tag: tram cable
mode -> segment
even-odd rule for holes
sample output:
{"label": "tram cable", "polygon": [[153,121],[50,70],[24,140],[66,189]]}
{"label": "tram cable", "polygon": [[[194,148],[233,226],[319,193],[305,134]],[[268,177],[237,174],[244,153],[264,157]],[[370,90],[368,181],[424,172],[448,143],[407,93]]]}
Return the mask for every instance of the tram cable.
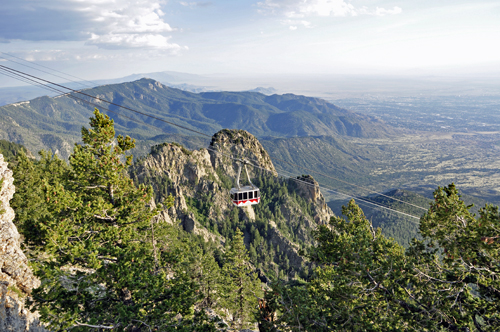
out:
{"label": "tram cable", "polygon": [[[311,187],[318,188],[330,192],[341,195],[346,197],[355,199],[358,201],[391,211],[397,213],[419,220],[421,218],[404,212],[399,211],[383,205],[366,200],[362,198],[350,195],[340,192],[331,189],[324,186],[316,185],[307,181],[302,180],[296,177],[284,174],[277,171],[277,170],[273,171],[258,165],[249,163],[247,164],[254,167],[268,172],[275,173],[279,176],[289,179],[293,181],[307,185]],[[217,153],[232,159],[238,161],[239,159],[219,151],[213,149],[208,146],[207,150]]]}
{"label": "tram cable", "polygon": [[[51,73],[34,67],[18,62],[11,59],[10,59],[0,56],[0,59],[4,59],[4,60],[12,62],[32,69],[37,70],[50,75],[67,80],[67,78],[62,77],[62,76]],[[86,88],[92,87],[93,86],[88,86],[77,82],[75,81],[70,81],[76,83],[83,85]]]}
{"label": "tram cable", "polygon": [[[331,189],[324,186],[316,185],[307,181],[295,178],[293,176],[281,174],[281,175],[286,177],[297,182],[300,182],[304,184],[313,187],[321,188],[323,192],[329,192],[351,198],[355,199],[357,203],[361,202],[367,205],[371,205],[388,210],[392,212],[398,213],[406,216],[412,218],[419,220],[421,218],[401,211],[396,210],[380,204],[381,203],[376,203],[359,197],[350,195]],[[411,222],[418,224],[418,222]],[[279,174],[281,173],[276,172]]]}
{"label": "tram cable", "polygon": [[42,81],[70,91],[71,92],[81,94],[90,98],[107,103],[111,105],[131,111],[160,121],[183,129],[211,138],[212,136],[206,134],[184,126],[171,122],[143,112],[132,109],[128,107],[117,104],[88,94],[81,91],[70,88],[35,76],[1,65],[0,64],[0,69],[3,69],[12,72],[18,73],[18,75],[24,75],[35,78]]}
{"label": "tram cable", "polygon": [[373,191],[361,186],[336,178],[320,172],[309,169],[305,167],[301,166],[298,165],[276,157],[273,157],[273,159],[286,163],[295,167],[303,169],[308,170],[308,172],[315,173],[328,178],[341,182],[345,184],[351,185],[356,187],[362,189],[369,191],[372,193],[377,194],[384,197],[406,204],[422,210],[427,211],[428,209],[422,207],[393,197],[384,194],[379,192]]}
{"label": "tram cable", "polygon": [[[1,71],[2,70],[0,67],[0,74],[23,81],[23,82],[34,85],[39,85],[47,90],[60,93],[61,94],[53,98],[65,96],[74,100],[80,101],[87,104],[98,108],[115,114],[124,118],[126,118],[139,124],[145,125],[158,130],[162,132],[162,129],[152,125],[142,122],[138,121],[135,119],[120,113],[114,111],[100,105],[96,104],[84,99],[71,95],[71,93],[65,92],[49,86],[37,82],[33,80],[27,80],[29,79],[24,80],[20,78],[7,74]],[[33,83],[29,81],[35,82]]]}
{"label": "tram cable", "polygon": [[[99,86],[101,84],[99,84],[95,82],[89,81],[79,77],[71,75],[55,69],[39,64],[38,63],[26,60],[9,53],[0,51],[0,54],[3,54],[23,61],[49,70],[57,72],[64,75],[78,79],[81,81],[76,81],[56,75],[52,73],[26,65],[16,61],[2,57],[0,57],[8,61],[10,61],[33,69],[41,71],[50,75],[52,75],[66,80],[75,83],[86,86],[90,88],[91,87]],[[81,82],[86,82],[91,84],[84,84]]]}
{"label": "tram cable", "polygon": [[[71,92],[78,93],[97,100],[106,102],[112,105],[129,110],[130,111],[164,122],[201,135],[209,138],[213,137],[206,134],[165,120],[118,104],[101,99],[77,90],[72,89],[50,81],[42,79],[32,75],[1,65],[0,66],[0,70],[16,76],[20,80],[29,80],[35,82],[35,79],[72,91],[64,93],[64,92],[60,90],[44,84],[36,82],[37,84],[42,85],[53,91],[55,90],[70,98],[79,100],[86,103],[103,109],[110,112],[129,119],[137,123],[158,129],[163,131],[163,129],[157,127],[124,115],[120,113],[112,111],[106,108],[83,99],[71,95]],[[323,189],[349,197],[364,201],[368,204],[374,205],[398,213],[418,219],[420,218],[400,211],[394,210],[386,206],[361,199],[361,198],[334,191],[333,189],[324,188]],[[274,172],[272,171],[253,164],[248,164],[252,166],[263,169],[269,172]],[[221,153],[221,152],[208,148],[210,150],[216,153]],[[229,156],[228,157],[234,160],[238,160],[240,159]],[[302,168],[301,166],[286,162],[292,165]],[[406,204],[413,205],[413,204],[407,202],[401,201]],[[298,181],[298,179],[291,177],[288,178]],[[314,187],[316,185],[308,183]],[[323,187],[318,185],[319,189]],[[14,78],[16,77],[5,75]],[[309,182],[303,181],[303,182],[307,183]],[[314,172],[320,174],[319,172]],[[385,196],[390,198],[390,196]]]}
{"label": "tram cable", "polygon": [[[272,157],[275,159],[293,166],[298,168],[305,169],[312,173],[318,174],[325,177],[365,190],[373,194],[379,195],[401,203],[409,205],[427,212],[427,209],[423,207],[404,201],[394,197],[389,196],[379,192],[371,190],[365,187],[354,184],[325,174],[317,171],[311,170],[302,166],[284,160],[276,157]],[[55,83],[49,82],[50,84],[54,84],[69,90],[73,92],[82,94],[84,95],[115,106],[126,109],[133,112],[139,113],[143,115],[148,116],[167,123],[172,125],[176,125],[175,124],[147,114],[132,109],[100,98],[95,97],[77,90],[72,89]],[[211,138],[211,136],[198,131],[189,129],[183,126],[177,125],[179,127],[196,133],[207,137]],[[22,74],[31,76],[31,75],[17,71]],[[50,81],[42,80],[44,79],[37,78],[46,82]]]}

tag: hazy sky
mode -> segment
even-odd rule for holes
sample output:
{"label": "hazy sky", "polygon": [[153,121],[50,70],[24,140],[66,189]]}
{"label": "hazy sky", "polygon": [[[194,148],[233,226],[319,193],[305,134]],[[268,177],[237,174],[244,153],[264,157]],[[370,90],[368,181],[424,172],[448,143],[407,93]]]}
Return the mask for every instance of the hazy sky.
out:
{"label": "hazy sky", "polygon": [[128,74],[169,70],[201,74],[224,73],[245,74],[319,73],[323,74],[350,73],[414,73],[447,70],[467,72],[477,70],[500,72],[500,1],[423,0],[401,1],[379,0],[212,0],[205,1],[148,0],[0,0],[0,50],[88,79],[120,77]]}

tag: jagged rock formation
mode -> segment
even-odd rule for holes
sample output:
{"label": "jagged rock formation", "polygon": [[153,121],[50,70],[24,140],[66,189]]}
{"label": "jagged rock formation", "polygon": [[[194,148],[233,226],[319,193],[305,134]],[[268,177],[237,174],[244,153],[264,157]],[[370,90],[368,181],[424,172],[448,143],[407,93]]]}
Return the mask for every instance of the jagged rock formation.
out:
{"label": "jagged rock formation", "polygon": [[40,324],[36,314],[32,313],[24,307],[24,299],[30,294],[32,290],[40,285],[40,281],[34,276],[28,265],[27,259],[20,247],[20,236],[13,222],[14,216],[14,212],[8,203],[13,196],[15,189],[13,182],[12,171],[7,168],[7,164],[4,160],[2,154],[0,154],[0,179],[1,183],[0,200],[0,331],[9,331],[16,332],[26,331],[39,332],[46,331]]}
{"label": "jagged rock formation", "polygon": [[[223,188],[223,179],[219,178],[224,175],[226,182],[229,177],[232,185],[238,168],[237,163],[228,156],[236,156],[244,158],[253,164],[266,169],[276,175],[276,171],[269,156],[260,143],[254,136],[243,130],[236,131],[223,130],[215,134],[208,149],[190,151],[174,143],[172,144],[167,143],[153,147],[150,155],[137,165],[134,171],[139,182],[151,183],[157,192],[167,188],[162,188],[162,181],[153,181],[148,179],[167,179],[169,191],[174,197],[174,207],[161,213],[161,218],[166,221],[172,223],[176,220],[180,221],[185,230],[203,234],[210,237],[197,222],[193,213],[189,211],[186,201],[186,197],[196,197],[200,194],[209,194],[212,204],[207,217],[213,219],[223,218],[223,212],[232,208],[227,188]],[[255,215],[251,207],[242,210],[243,217],[250,220],[255,219]],[[252,166],[247,167],[251,178],[254,170]],[[166,197],[158,198],[159,204]],[[242,175],[242,184],[246,181]]]}
{"label": "jagged rock formation", "polygon": [[[280,194],[279,203],[274,202],[267,212],[268,231],[266,235],[268,243],[279,249],[279,254],[287,257],[290,265],[299,268],[305,259],[297,253],[301,243],[307,244],[312,242],[310,231],[320,224],[327,222],[333,214],[320,191],[316,181],[310,176],[302,180],[307,181],[307,185],[289,180],[276,178],[277,173],[270,157],[258,140],[251,134],[243,130],[230,130],[224,129],[214,135],[208,148],[190,151],[175,143],[166,143],[153,147],[150,155],[143,159],[132,168],[131,175],[137,183],[151,184],[155,191],[157,204],[162,202],[170,193],[174,198],[174,207],[163,211],[159,217],[162,221],[181,224],[185,230],[202,235],[206,240],[211,239],[224,244],[225,239],[214,229],[236,209],[240,219],[252,223],[257,218],[253,207],[235,208],[229,198],[229,189],[233,187],[238,167],[234,157],[245,159],[251,164],[247,166],[250,177],[253,182],[264,177],[271,178],[280,183],[285,181],[295,194],[295,198],[287,193]],[[242,174],[240,180],[242,185],[247,183],[246,175]],[[261,205],[271,204],[268,197],[263,199]],[[301,199],[302,205],[298,203],[297,196]],[[244,234],[247,239],[250,234]]]}
{"label": "jagged rock formation", "polygon": [[298,181],[292,182],[299,194],[310,202],[313,210],[314,217],[315,223],[321,224],[329,221],[330,217],[333,216],[331,209],[327,206],[326,201],[320,190],[318,182],[310,175],[306,175],[297,178]]}
{"label": "jagged rock formation", "polygon": [[[229,156],[247,160],[251,164],[256,165],[267,170],[273,175],[277,175],[275,168],[267,152],[258,140],[248,132],[244,130],[233,130],[223,129],[215,134],[212,138],[209,148],[212,164],[214,169],[221,169],[226,175],[235,178],[238,167],[236,161],[230,158]],[[252,171],[254,171],[252,167],[248,167],[250,174],[252,178]]]}
{"label": "jagged rock formation", "polygon": [[156,194],[156,203],[162,203],[166,196],[167,191],[174,196],[174,206],[169,210],[162,211],[159,216],[160,220],[173,224],[179,222],[183,227],[187,231],[203,235],[206,239],[223,240],[199,225],[193,212],[189,210],[186,200],[187,197],[195,197],[197,192],[213,193],[213,200],[218,203],[210,211],[209,217],[214,218],[220,217],[220,211],[228,206],[227,197],[224,197],[220,190],[220,179],[212,167],[208,150],[189,151],[179,145],[166,143],[153,148],[152,153],[134,168],[133,174],[139,182],[152,184]]}

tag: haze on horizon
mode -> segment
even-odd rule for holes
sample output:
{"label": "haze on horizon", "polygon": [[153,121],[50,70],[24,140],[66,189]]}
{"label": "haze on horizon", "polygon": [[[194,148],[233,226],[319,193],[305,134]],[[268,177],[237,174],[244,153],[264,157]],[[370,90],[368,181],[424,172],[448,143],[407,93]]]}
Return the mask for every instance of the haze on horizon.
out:
{"label": "haze on horizon", "polygon": [[[212,0],[208,1],[120,0],[3,0],[0,24],[0,51],[90,80],[121,77],[136,73],[173,71],[220,77],[247,77],[252,78],[291,75],[394,75],[412,77],[429,75],[462,77],[478,75],[498,79],[500,67],[500,1],[490,0],[473,2],[450,0],[435,1],[347,0]],[[0,87],[22,85],[18,81],[0,75]],[[0,58],[0,64],[12,64]]]}

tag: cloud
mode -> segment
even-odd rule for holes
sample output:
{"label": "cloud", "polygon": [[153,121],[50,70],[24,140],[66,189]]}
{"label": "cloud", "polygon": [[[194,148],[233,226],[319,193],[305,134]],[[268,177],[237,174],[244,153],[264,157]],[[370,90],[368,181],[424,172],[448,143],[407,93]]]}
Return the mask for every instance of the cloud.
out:
{"label": "cloud", "polygon": [[101,48],[134,48],[139,47],[170,50],[175,51],[183,48],[180,45],[169,43],[169,34],[175,31],[163,18],[165,14],[161,9],[163,0],[28,0],[21,1],[14,0],[6,0],[7,4],[4,9],[4,19],[0,23],[0,39],[10,40],[15,39],[35,41],[46,40],[69,41],[86,41],[86,45],[94,45]]}
{"label": "cloud", "polygon": [[214,3],[210,2],[189,2],[181,1],[180,4],[184,6],[193,8],[198,7],[207,7],[212,5]]}
{"label": "cloud", "polygon": [[374,12],[374,14],[378,16],[391,15],[399,14],[402,12],[402,8],[396,6],[392,9],[379,8],[378,6]]}
{"label": "cloud", "polygon": [[302,26],[305,28],[312,28],[313,26],[311,22],[304,20],[296,20],[286,19],[288,20],[283,20],[280,22],[284,25],[288,25],[290,30],[297,30],[298,28],[298,26]]}
{"label": "cloud", "polygon": [[265,0],[256,4],[258,5],[260,14],[266,14],[283,15],[289,18],[300,18],[316,16],[321,17],[339,17],[363,15],[375,15],[379,16],[399,14],[403,10],[399,7],[395,7],[392,9],[387,9],[378,7],[374,10],[364,7],[357,8],[348,1],[342,0]]}
{"label": "cloud", "polygon": [[100,35],[92,34],[91,38],[85,43],[88,45],[94,45],[100,48],[107,49],[137,48],[147,48],[168,50],[173,53],[177,53],[182,50],[188,47],[183,47],[177,44],[173,44],[168,42],[171,37],[166,37],[159,34],[130,34],[124,33],[116,34],[110,33],[112,34]]}

